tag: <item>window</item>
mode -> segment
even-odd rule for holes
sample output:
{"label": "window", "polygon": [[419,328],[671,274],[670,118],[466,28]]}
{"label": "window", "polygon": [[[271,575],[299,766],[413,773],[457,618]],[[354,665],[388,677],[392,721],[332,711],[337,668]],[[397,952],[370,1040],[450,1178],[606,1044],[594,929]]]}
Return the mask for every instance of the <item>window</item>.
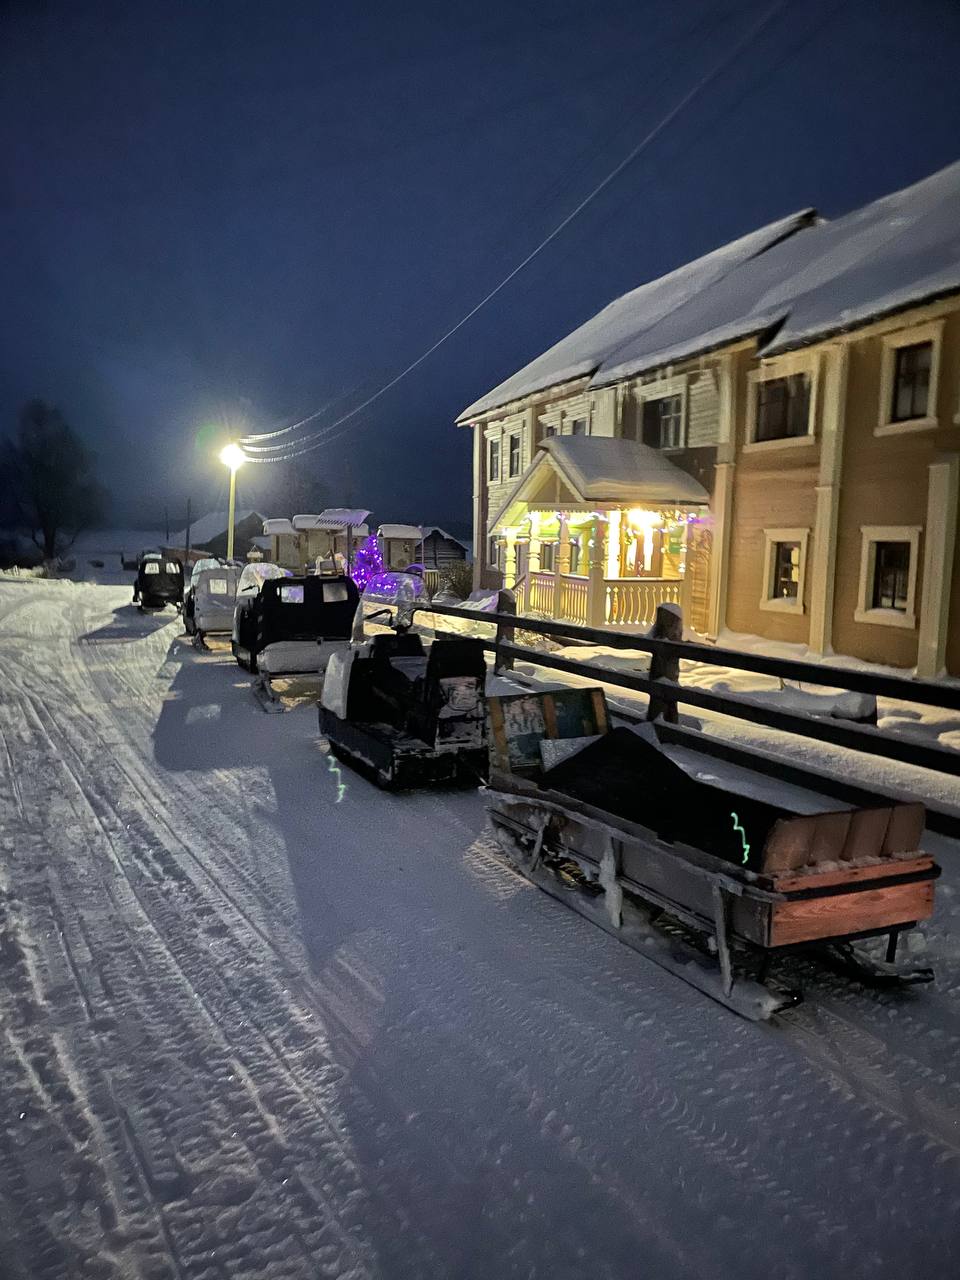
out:
{"label": "window", "polygon": [[681,447],[683,443],[683,397],[679,395],[671,395],[665,397],[644,401],[642,408],[642,433],[643,443],[654,448],[674,448]]}
{"label": "window", "polygon": [[915,608],[916,583],[919,558],[920,526],[870,526],[861,528],[861,558],[858,603],[854,619],[859,622],[910,628],[916,627]]}
{"label": "window", "polygon": [[348,590],[345,583],[324,583],[321,589],[322,598],[324,603],[331,603],[344,602],[348,600]]}
{"label": "window", "polygon": [[556,426],[550,425],[545,428],[544,438],[552,437],[557,435],[557,430]]}
{"label": "window", "polygon": [[796,373],[787,376],[758,381],[756,385],[756,413],[754,441],[765,441],[804,436],[809,433],[810,401],[810,379],[807,373]]}
{"label": "window", "polygon": [[514,434],[509,437],[509,476],[514,477],[520,474],[520,438],[519,434]]}
{"label": "window", "polygon": [[579,418],[572,421],[571,426],[571,435],[583,435],[587,434],[587,420],[584,418]]}
{"label": "window", "polygon": [[279,590],[280,599],[282,603],[289,604],[304,604],[304,586],[301,584],[293,585],[282,585]]}
{"label": "window", "polygon": [[161,571],[160,563],[156,561],[149,561],[144,563],[143,568],[143,573],[146,575],[159,575]]}
{"label": "window", "polygon": [[488,566],[495,569],[499,567],[500,559],[500,545],[499,540],[495,537],[490,537],[488,544]]}
{"label": "window", "polygon": [[488,477],[490,482],[494,482],[500,479],[500,440],[490,439],[489,444]]}
{"label": "window", "polygon": [[939,320],[883,336],[879,422],[874,430],[877,435],[897,434],[931,428],[937,425],[937,400],[943,321]]}
{"label": "window", "polygon": [[910,542],[876,542],[874,546],[874,574],[872,598],[872,607],[878,609],[892,609],[906,613],[909,596]]}
{"label": "window", "polygon": [[764,529],[765,548],[763,574],[763,590],[759,604],[761,609],[781,612],[802,614],[804,610],[804,586],[809,530],[805,528]]}
{"label": "window", "polygon": [[800,565],[800,542],[779,542],[775,544],[773,579],[771,594],[772,598],[796,600],[798,598]]}
{"label": "window", "polygon": [[579,574],[580,568],[581,551],[579,538],[571,538],[570,543],[570,574],[575,575]]}
{"label": "window", "polygon": [[551,573],[556,571],[557,543],[541,543],[540,561],[541,559],[541,571]]}
{"label": "window", "polygon": [[933,342],[923,342],[896,348],[894,352],[894,368],[892,402],[890,416],[890,422],[900,422],[927,417],[933,346]]}

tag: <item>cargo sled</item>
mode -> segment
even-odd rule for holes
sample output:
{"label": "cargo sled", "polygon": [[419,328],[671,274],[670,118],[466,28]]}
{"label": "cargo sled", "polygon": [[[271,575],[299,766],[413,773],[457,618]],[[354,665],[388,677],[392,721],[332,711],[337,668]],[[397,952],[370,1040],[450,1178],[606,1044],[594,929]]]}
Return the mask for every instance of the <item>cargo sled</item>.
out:
{"label": "cargo sled", "polygon": [[[601,689],[490,697],[491,777],[484,793],[493,830],[507,859],[531,881],[689,983],[748,1018],[762,1019],[800,1000],[800,993],[768,981],[772,960],[802,949],[864,980],[882,984],[930,981],[930,968],[896,964],[897,938],[932,913],[937,865],[919,849],[925,819],[923,805],[882,802],[871,808],[826,809],[821,798],[797,786],[776,787],[740,766],[722,766],[689,750],[663,747],[652,724],[639,729],[608,727]],[[879,960],[854,944],[879,935],[887,938],[885,959]],[[705,779],[721,767],[725,777]],[[569,704],[580,698],[580,714]]]}
{"label": "cargo sled", "polygon": [[325,576],[271,576],[262,581],[259,590],[238,594],[233,631],[232,647],[237,663],[260,675],[259,690],[269,709],[281,709],[271,682],[282,676],[309,675],[321,680],[331,654],[349,649],[354,616],[359,605],[359,591],[352,579],[343,575]]}
{"label": "cargo sled", "polygon": [[[320,701],[320,731],[328,738],[333,754],[383,787],[400,789],[459,781],[475,781],[486,775],[485,694],[486,667],[482,642],[470,639],[435,640],[427,652],[420,637],[400,626],[398,630],[356,640],[348,650],[330,657]],[[370,620],[390,613],[386,610],[370,615]]]}
{"label": "cargo sled", "polygon": [[139,556],[133,599],[141,611],[160,610],[170,603],[178,609],[182,606],[184,587],[183,567],[180,561],[159,551],[145,551]]}
{"label": "cargo sled", "polygon": [[238,585],[242,569],[236,565],[207,560],[196,562],[184,600],[183,613],[185,631],[192,636],[197,647],[206,648],[205,636],[211,634],[232,634]]}

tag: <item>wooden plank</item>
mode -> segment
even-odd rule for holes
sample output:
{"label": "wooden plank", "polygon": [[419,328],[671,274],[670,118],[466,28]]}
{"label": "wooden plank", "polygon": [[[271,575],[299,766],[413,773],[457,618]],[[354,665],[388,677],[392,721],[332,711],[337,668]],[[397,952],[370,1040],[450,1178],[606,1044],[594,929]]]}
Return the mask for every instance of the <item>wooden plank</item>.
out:
{"label": "wooden plank", "polygon": [[790,872],[772,877],[772,885],[779,893],[789,893],[793,891],[816,889],[863,882],[868,880],[927,872],[933,865],[933,859],[927,854],[916,858],[904,859],[889,858],[882,862],[861,866],[851,866],[829,871],[819,871],[806,874],[797,874]]}
{"label": "wooden plank", "polygon": [[773,904],[770,931],[770,947],[778,947],[825,938],[833,938],[910,923],[928,918],[933,910],[934,881],[918,881],[910,883],[852,893]]}
{"label": "wooden plank", "polygon": [[597,732],[602,735],[609,731],[609,721],[605,695],[602,689],[591,689],[591,695]]}
{"label": "wooden plank", "polygon": [[510,772],[509,752],[506,740],[503,712],[499,697],[492,696],[487,699],[487,705],[490,722],[492,739],[496,749],[497,763],[498,767],[508,773]]}
{"label": "wooden plank", "polygon": [[556,704],[552,693],[548,692],[543,695],[542,707],[544,723],[546,732],[545,736],[555,740],[559,735],[558,729]]}

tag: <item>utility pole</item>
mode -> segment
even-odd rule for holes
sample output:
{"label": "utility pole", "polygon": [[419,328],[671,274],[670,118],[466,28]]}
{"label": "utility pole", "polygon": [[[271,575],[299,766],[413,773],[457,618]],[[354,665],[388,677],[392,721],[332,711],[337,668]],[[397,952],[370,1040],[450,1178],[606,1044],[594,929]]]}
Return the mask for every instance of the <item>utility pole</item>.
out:
{"label": "utility pole", "polygon": [[186,544],[185,549],[185,568],[189,566],[190,541],[191,535],[191,501],[188,496],[186,507],[186,535],[185,540]]}

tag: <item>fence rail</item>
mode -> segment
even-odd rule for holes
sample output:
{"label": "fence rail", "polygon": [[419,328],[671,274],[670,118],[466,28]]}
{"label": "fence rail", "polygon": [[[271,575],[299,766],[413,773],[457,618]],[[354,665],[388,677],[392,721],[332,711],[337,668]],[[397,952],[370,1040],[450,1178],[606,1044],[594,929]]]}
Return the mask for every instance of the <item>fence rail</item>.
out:
{"label": "fence rail", "polygon": [[[545,635],[569,642],[637,650],[771,675],[779,678],[960,711],[960,686],[759,655],[692,642],[676,642],[622,634],[558,621],[525,618],[511,613],[483,613],[454,606],[434,606],[432,612],[496,626],[496,637],[484,642],[499,667],[520,661],[648,695],[654,691],[662,701],[693,706],[800,737],[807,738],[960,778],[960,751],[889,734],[877,728],[780,708],[752,701],[749,696],[716,692],[647,676],[600,667],[514,643],[514,630]],[[824,773],[776,755],[767,771],[814,787],[861,804],[864,796],[881,794],[840,778],[826,786]],[[757,769],[761,754],[706,734],[696,734],[702,750]],[[927,805],[929,828],[960,837],[960,815]],[[426,604],[417,610],[431,611]]]}

